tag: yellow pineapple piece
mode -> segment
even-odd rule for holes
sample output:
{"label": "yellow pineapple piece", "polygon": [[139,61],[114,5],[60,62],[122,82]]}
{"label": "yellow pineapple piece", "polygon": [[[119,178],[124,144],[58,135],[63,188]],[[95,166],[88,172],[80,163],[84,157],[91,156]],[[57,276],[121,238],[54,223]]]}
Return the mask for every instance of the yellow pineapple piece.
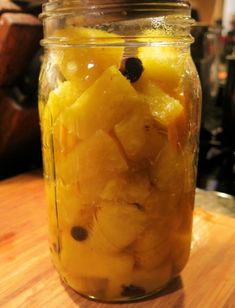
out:
{"label": "yellow pineapple piece", "polygon": [[[64,77],[68,80],[83,87],[84,90],[89,87],[106,69],[112,65],[120,66],[124,47],[117,46],[119,47],[100,47],[94,46],[91,48],[84,47],[78,46],[80,47],[61,48],[56,50],[55,61]],[[100,44],[106,42],[113,44],[117,43],[121,43],[124,41],[119,36],[113,33],[108,33],[104,31],[90,28],[76,27],[69,26],[64,29],[60,29],[53,34],[53,36],[59,38],[63,42],[71,44]]]}
{"label": "yellow pineapple piece", "polygon": [[156,157],[165,146],[168,141],[167,139],[168,135],[167,136],[167,131],[161,126],[153,119],[148,119],[145,123],[144,127],[145,129],[145,142],[144,146],[140,149],[139,153],[134,157],[135,160],[146,159],[150,160],[151,161],[155,159]]}
{"label": "yellow pineapple piece", "polygon": [[86,200],[86,202],[95,202],[104,188],[106,182],[113,177],[127,170],[128,168],[127,164],[120,151],[118,146],[110,136],[101,130],[99,130],[90,138],[75,146],[75,148],[67,155],[65,159],[57,162],[57,176],[62,180],[64,184],[74,184],[79,186],[80,192]]}
{"label": "yellow pineapple piece", "polygon": [[[169,234],[168,233],[168,228],[167,224],[163,225],[160,220],[156,220],[153,226],[150,222],[148,228],[140,235],[138,239],[133,245],[135,260],[136,265],[140,268],[148,270],[153,270],[162,264],[165,260],[170,254],[170,247],[171,243]],[[168,223],[170,224],[170,220]]]}
{"label": "yellow pineapple piece", "polygon": [[98,130],[93,136],[82,143],[80,145],[78,156],[78,169],[79,167],[78,178],[79,184],[81,191],[92,199],[98,196],[103,190],[106,182],[113,177],[124,172],[128,170],[128,166],[126,161],[122,155],[118,146],[112,138],[102,130]]}
{"label": "yellow pineapple piece", "polygon": [[60,122],[56,121],[53,127],[53,138],[54,144],[53,142],[55,158],[56,162],[60,160],[66,159],[66,155],[68,155],[78,144],[79,140],[76,134],[67,130]]}
{"label": "yellow pineapple piece", "polygon": [[82,91],[79,86],[80,85],[76,85],[72,84],[69,80],[64,82],[60,83],[57,88],[50,92],[48,100],[47,105],[50,110],[53,120],[54,121],[55,121],[61,112],[67,107],[71,105],[75,102],[82,92]]}
{"label": "yellow pineapple piece", "polygon": [[188,55],[183,48],[175,46],[157,46],[152,46],[140,47],[138,53],[138,57],[142,62],[144,68],[144,72],[138,82],[140,86],[143,79],[150,79],[155,82],[165,91],[170,94],[172,94],[172,91],[178,87],[179,85],[185,69],[185,63]]}
{"label": "yellow pineapple piece", "polygon": [[57,160],[56,163],[56,175],[57,179],[61,180],[64,185],[77,185],[78,181],[79,165],[79,160],[78,156],[79,150],[79,144],[77,144],[66,156],[64,159]]}
{"label": "yellow pineapple piece", "polygon": [[78,140],[77,136],[66,129],[57,119],[61,112],[67,107],[74,103],[74,101],[80,96],[80,91],[78,87],[73,85],[68,81],[64,81],[66,82],[61,83],[57,88],[50,92],[48,101],[43,110],[42,120],[43,134],[44,137],[47,138],[44,143],[50,144],[51,149],[52,148],[55,155],[55,160],[63,159],[73,148],[77,144]]}
{"label": "yellow pineapple piece", "polygon": [[63,184],[61,180],[57,180],[56,190],[57,202],[57,209],[60,226],[67,228],[68,226],[75,225],[81,226],[87,228],[87,229],[92,227],[93,219],[95,214],[96,208],[93,204],[87,203],[85,199],[79,191],[77,185],[67,185]]}
{"label": "yellow pineapple piece", "polygon": [[111,179],[106,185],[101,195],[104,200],[115,201],[121,201],[134,204],[141,207],[144,202],[150,193],[150,184],[148,175],[143,172],[141,173],[130,173],[129,175]]}
{"label": "yellow pineapple piece", "polygon": [[[139,210],[137,206],[128,204],[107,202],[106,204],[103,203],[99,210],[96,214],[96,225],[94,225],[94,233],[96,229],[99,229],[105,239],[117,249],[121,250],[130,245],[144,229],[146,224],[146,217],[143,211]],[[100,244],[97,241],[96,245]],[[103,241],[101,245],[103,247]]]}
{"label": "yellow pineapple piece", "polygon": [[148,82],[144,88],[143,91],[144,96],[146,101],[149,106],[150,112],[153,118],[162,125],[167,127],[180,116],[183,111],[183,107],[180,102],[167,94],[161,90],[157,84],[150,82]]}
{"label": "yellow pineapple piece", "polygon": [[152,179],[156,186],[160,191],[165,191],[179,193],[184,190],[185,172],[186,164],[185,166],[184,152],[178,153],[173,150],[168,143],[162,150],[156,158],[151,170],[152,175]]}
{"label": "yellow pineapple piece", "polygon": [[66,128],[68,130],[77,134],[79,138],[84,139],[90,136],[99,129],[101,129],[108,132],[139,104],[139,99],[135,90],[130,83],[119,71],[117,67],[113,66],[106,70],[100,78],[87,90],[86,90],[72,106],[66,109],[61,118],[61,121]]}
{"label": "yellow pineapple piece", "polygon": [[94,277],[108,279],[122,279],[129,276],[132,272],[133,266],[134,261],[132,256],[122,253],[113,254],[109,254],[97,251],[91,246],[88,240],[90,235],[88,231],[88,239],[81,241],[77,241],[71,236],[70,232],[66,232],[66,230],[62,230],[61,234],[61,241],[62,247],[61,252],[61,256],[62,274],[64,268],[65,275],[80,278],[87,277]]}
{"label": "yellow pineapple piece", "polygon": [[128,157],[132,157],[136,155],[138,153],[145,143],[145,135],[144,120],[143,111],[140,105],[139,108],[133,113],[128,117],[122,120],[120,123],[116,124],[114,130],[116,135],[123,147],[125,152]]}

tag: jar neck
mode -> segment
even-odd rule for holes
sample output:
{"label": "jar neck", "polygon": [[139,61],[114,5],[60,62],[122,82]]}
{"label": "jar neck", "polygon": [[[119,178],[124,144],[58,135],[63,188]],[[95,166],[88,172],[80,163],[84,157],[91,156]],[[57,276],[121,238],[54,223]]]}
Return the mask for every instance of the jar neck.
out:
{"label": "jar neck", "polygon": [[[131,44],[138,43],[154,42],[158,43],[166,41],[172,44],[189,44],[193,41],[190,32],[193,21],[191,18],[191,9],[189,3],[182,1],[144,1],[129,2],[124,0],[104,1],[100,1],[97,5],[97,1],[91,0],[77,1],[79,0],[62,0],[60,1],[53,1],[43,5],[43,11],[40,16],[43,21],[44,29],[44,39],[41,45],[54,44],[65,45],[96,44],[109,44],[106,37],[97,39],[89,38],[82,42],[80,37],[72,42],[66,37],[56,36],[57,30],[67,27],[89,27],[105,31],[111,33],[117,34],[127,42]],[[109,37],[112,47],[114,42]],[[114,44],[120,45],[120,41]]]}

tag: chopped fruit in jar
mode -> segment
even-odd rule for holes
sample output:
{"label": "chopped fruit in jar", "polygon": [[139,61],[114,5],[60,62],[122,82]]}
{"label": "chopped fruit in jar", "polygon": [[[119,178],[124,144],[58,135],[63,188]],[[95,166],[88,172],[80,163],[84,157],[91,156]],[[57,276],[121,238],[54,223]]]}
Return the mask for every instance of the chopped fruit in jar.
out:
{"label": "chopped fruit in jar", "polygon": [[180,102],[162,91],[158,85],[152,82],[148,82],[143,90],[144,98],[148,105],[152,116],[155,120],[164,126],[168,127],[172,122],[180,116],[184,109]]}
{"label": "chopped fruit in jar", "polygon": [[121,250],[125,248],[135,241],[138,236],[144,229],[146,225],[146,216],[143,211],[139,209],[134,205],[126,204],[115,202],[106,202],[101,205],[99,210],[96,214],[96,222],[93,227],[99,229],[108,242],[113,244],[117,249]]}
{"label": "chopped fruit in jar", "polygon": [[119,177],[111,179],[106,185],[101,195],[101,199],[112,201],[120,201],[136,205],[141,207],[144,202],[149,195],[151,187],[150,183],[149,178],[146,172],[141,172],[135,173],[133,172],[126,176]]}
{"label": "chopped fruit in jar", "polygon": [[[79,166],[78,154],[79,152],[79,144],[77,144],[66,156],[64,159],[57,159],[56,165],[55,168],[56,177],[65,185],[77,185],[78,180]],[[56,153],[55,157],[59,156]]]}
{"label": "chopped fruit in jar", "polygon": [[91,203],[87,203],[87,201],[80,192],[76,183],[73,185],[65,185],[61,180],[57,180],[56,188],[57,198],[57,208],[59,223],[63,228],[68,228],[71,224],[81,226],[87,229],[91,227],[93,222],[93,218],[96,211],[96,207]]}
{"label": "chopped fruit in jar", "polygon": [[138,82],[141,86],[142,79],[149,79],[155,82],[165,91],[170,94],[175,89],[179,86],[183,75],[185,70],[185,63],[189,53],[185,53],[184,49],[180,47],[172,46],[158,46],[152,46],[140,47],[138,53],[138,57],[142,62],[144,68],[144,72]]}
{"label": "chopped fruit in jar", "polygon": [[116,176],[128,170],[128,165],[119,148],[115,141],[107,134],[103,131],[99,130],[91,137],[84,141],[79,143],[67,156],[66,159],[57,162],[57,170],[56,168],[57,175],[63,182],[70,185],[77,184],[82,194],[86,200],[86,202],[95,202],[104,188],[107,181]]}
{"label": "chopped fruit in jar", "polygon": [[47,105],[50,110],[53,121],[55,121],[61,112],[65,110],[65,108],[73,104],[82,93],[82,91],[79,86],[80,85],[76,85],[72,84],[69,80],[64,82],[60,83],[57,88],[50,92],[49,97],[47,103]]}
{"label": "chopped fruit in jar", "polygon": [[142,74],[144,69],[142,64],[141,60],[137,58],[131,57],[124,60],[123,67],[121,70],[122,74],[129,80],[133,83],[134,82],[135,82],[140,78]]}
{"label": "chopped fruit in jar", "polygon": [[61,120],[62,124],[69,130],[77,134],[79,138],[84,139],[89,137],[98,130],[101,129],[107,132],[111,131],[116,124],[123,120],[126,115],[132,112],[140,103],[140,99],[137,93],[130,83],[119,71],[117,67],[111,65],[103,74],[89,89],[85,91],[73,105],[66,109],[62,115]]}
{"label": "chopped fruit in jar", "polygon": [[130,277],[133,269],[133,265],[134,261],[132,256],[124,253],[118,253],[114,254],[110,253],[104,253],[94,249],[89,240],[79,241],[75,240],[71,235],[70,231],[63,230],[61,237],[61,261],[62,269],[66,269],[66,274],[77,277],[92,277],[112,279],[117,280],[122,280],[126,277]]}
{"label": "chopped fruit in jar", "polygon": [[184,152],[178,153],[172,150],[171,146],[168,143],[162,150],[156,158],[154,163],[153,163],[151,172],[152,180],[158,190],[178,193],[184,191],[184,186],[186,167],[184,157]]}
{"label": "chopped fruit in jar", "polygon": [[132,157],[136,155],[144,145],[145,143],[145,134],[144,121],[143,112],[142,108],[139,108],[131,114],[124,118],[122,121],[115,125],[114,131],[123,148],[125,152],[128,157]]}
{"label": "chopped fruit in jar", "polygon": [[134,251],[135,261],[136,267],[143,269],[149,270],[153,270],[162,264],[166,260],[170,253],[170,236],[168,235],[167,224],[165,224],[165,229],[161,227],[159,228],[158,224],[158,220],[155,220],[156,226],[148,227],[144,232],[144,233],[139,236],[138,240],[134,243],[132,247]]}
{"label": "chopped fruit in jar", "polygon": [[77,136],[74,132],[68,131],[57,119],[54,124],[53,128],[54,146],[54,153],[56,161],[66,159],[66,157],[76,146],[78,144],[79,140]]}
{"label": "chopped fruit in jar", "polygon": [[159,126],[157,122],[153,119],[150,121],[146,121],[144,126],[145,132],[145,143],[138,153],[134,158],[135,159],[147,159],[150,161],[154,160],[156,157],[165,146],[168,141],[167,138],[167,131],[160,126]]}
{"label": "chopped fruit in jar", "polygon": [[[99,129],[94,135],[81,143],[79,147],[77,155],[78,163],[78,172],[77,177],[81,191],[92,199],[92,198],[96,199],[100,194],[103,190],[107,181],[116,176],[119,175],[128,170],[128,166],[127,163],[114,139],[103,131]],[[73,168],[72,164],[70,168]]]}
{"label": "chopped fruit in jar", "polygon": [[99,224],[95,218],[94,221],[92,228],[90,232],[90,235],[88,240],[90,245],[92,246],[94,250],[100,253],[109,254],[113,254],[118,253],[122,250],[120,248],[115,245],[116,244],[112,242],[107,238],[106,238],[99,225]]}
{"label": "chopped fruit in jar", "polygon": [[[108,33],[104,31],[96,29],[81,27],[73,27],[72,26],[56,31],[53,36],[60,39],[61,43],[70,44],[75,44],[68,48],[59,48],[55,53],[55,62],[59,67],[62,74],[66,79],[80,85],[85,91],[106,69],[112,65],[120,66],[124,47],[120,46],[114,47],[99,47],[100,44],[108,40],[111,44],[119,44],[123,42],[123,39],[116,34],[112,33]],[[81,46],[77,47],[76,44],[93,44],[92,48],[82,47]]]}

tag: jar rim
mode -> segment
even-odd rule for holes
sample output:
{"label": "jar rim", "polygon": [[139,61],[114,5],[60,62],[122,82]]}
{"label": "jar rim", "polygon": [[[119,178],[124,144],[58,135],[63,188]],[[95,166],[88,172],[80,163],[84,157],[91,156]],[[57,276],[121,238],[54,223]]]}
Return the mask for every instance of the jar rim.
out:
{"label": "jar rim", "polygon": [[116,0],[112,1],[110,0],[105,3],[95,3],[89,0],[85,3],[78,0],[71,0],[67,1],[59,0],[55,0],[50,2],[44,3],[42,6],[42,12],[39,17],[42,19],[56,15],[65,15],[63,16],[73,15],[76,13],[92,15],[103,14],[103,15],[121,12],[132,13],[140,13],[141,11],[150,14],[150,13],[155,14],[159,13],[163,15],[183,15],[190,16],[191,6],[189,2],[184,0],[180,0],[174,1],[175,0],[155,1],[152,0],[148,1],[139,0],[131,1]]}
{"label": "jar rim", "polygon": [[[164,27],[162,39],[164,40],[172,32],[173,26],[176,31],[171,37],[171,43],[184,44],[193,42],[192,38],[189,32],[191,26],[195,23],[191,16],[191,7],[188,1],[154,1],[152,0],[144,2],[139,0],[130,1],[118,0],[109,0],[105,3],[94,4],[95,0],[87,0],[83,1],[75,0],[52,0],[43,5],[43,11],[40,17],[44,22],[44,39],[40,42],[44,46],[49,44],[55,46],[86,46],[86,44],[103,46],[118,46],[123,43],[116,40],[112,40],[111,37],[99,37],[99,39],[91,37],[87,38],[80,38],[75,41],[71,41],[65,36],[58,36],[52,30],[56,28],[63,28],[65,24],[72,26],[88,27],[106,31],[110,33],[117,34],[127,42],[131,46],[136,44],[140,45],[143,38],[143,30],[149,27],[154,30],[159,28],[160,26]],[[145,40],[153,41],[156,40],[156,33],[152,33],[145,34]],[[162,37],[158,32],[158,38]]]}

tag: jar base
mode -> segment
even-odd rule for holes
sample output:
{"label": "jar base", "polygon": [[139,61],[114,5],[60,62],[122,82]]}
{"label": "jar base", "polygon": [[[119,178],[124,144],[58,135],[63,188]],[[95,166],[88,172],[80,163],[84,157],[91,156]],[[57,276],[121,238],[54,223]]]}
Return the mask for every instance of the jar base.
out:
{"label": "jar base", "polygon": [[80,296],[88,300],[95,301],[93,302],[112,304],[110,303],[117,304],[122,304],[126,303],[139,302],[156,298],[175,291],[181,288],[182,288],[182,284],[181,277],[178,275],[174,277],[169,281],[162,286],[152,291],[142,295],[134,296],[127,298],[129,297],[124,297],[111,299],[107,299],[100,297],[87,294],[84,294],[80,292],[74,287],[69,284],[66,278],[60,276],[60,278],[63,284],[71,290],[75,292]]}

